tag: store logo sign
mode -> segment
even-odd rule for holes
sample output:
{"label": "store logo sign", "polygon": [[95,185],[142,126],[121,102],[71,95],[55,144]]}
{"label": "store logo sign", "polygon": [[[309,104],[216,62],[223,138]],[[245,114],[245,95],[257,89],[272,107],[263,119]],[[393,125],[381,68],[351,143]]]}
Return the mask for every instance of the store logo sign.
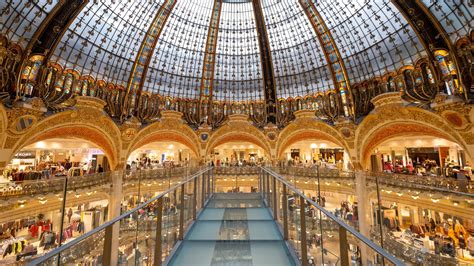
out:
{"label": "store logo sign", "polygon": [[32,151],[25,151],[17,153],[14,157],[16,159],[34,159],[35,157],[35,153]]}

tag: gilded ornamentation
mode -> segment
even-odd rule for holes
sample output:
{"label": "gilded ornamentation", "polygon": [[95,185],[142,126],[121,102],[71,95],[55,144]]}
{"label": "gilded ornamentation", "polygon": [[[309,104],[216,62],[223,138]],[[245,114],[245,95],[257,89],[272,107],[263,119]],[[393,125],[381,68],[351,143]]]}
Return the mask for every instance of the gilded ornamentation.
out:
{"label": "gilded ornamentation", "polygon": [[435,97],[434,102],[437,104],[441,104],[445,102],[448,96],[444,94],[439,94]]}
{"label": "gilded ornamentation", "polygon": [[133,128],[129,128],[125,129],[122,133],[122,139],[125,141],[130,141],[134,138],[137,133],[137,129]]}
{"label": "gilded ornamentation", "polygon": [[73,110],[68,110],[46,117],[37,111],[30,109],[17,107],[9,110],[8,119],[12,120],[18,117],[27,114],[33,115],[39,120],[32,127],[22,132],[23,136],[20,138],[15,138],[9,137],[6,144],[10,148],[14,149],[14,151],[18,150],[25,145],[41,139],[45,139],[49,137],[55,137],[59,136],[70,137],[76,136],[80,138],[86,139],[98,145],[108,156],[112,166],[115,162],[117,152],[120,148],[120,131],[114,122],[99,108],[90,108],[91,105],[77,105]]}
{"label": "gilded ornamentation", "polygon": [[451,124],[455,127],[458,128],[462,128],[464,123],[463,118],[458,114],[454,112],[446,111],[448,112],[443,113],[443,117]]}
{"label": "gilded ornamentation", "polygon": [[467,142],[464,136],[444,122],[444,118],[434,113],[415,107],[406,107],[387,105],[377,109],[375,112],[368,115],[357,128],[355,146],[358,153],[358,161],[365,161],[370,153],[372,148],[384,140],[395,136],[420,134],[444,138],[456,142],[465,148],[464,144]]}
{"label": "gilded ornamentation", "polygon": [[33,109],[38,110],[38,111],[45,107],[43,100],[39,98],[33,98],[31,101],[32,110]]}
{"label": "gilded ornamentation", "polygon": [[42,114],[44,113],[40,110],[21,107],[13,107],[15,108],[7,109],[8,123],[8,125],[9,133],[14,134],[23,134],[26,132],[23,130],[18,130],[17,127],[20,118],[23,117],[31,117],[33,118],[35,123],[43,118]]}
{"label": "gilded ornamentation", "polygon": [[308,139],[322,139],[327,140],[339,145],[349,151],[347,144],[340,132],[333,127],[321,121],[310,117],[304,116],[297,119],[284,128],[279,134],[277,143],[276,148],[277,152],[277,156],[280,157],[288,146],[298,141]]}
{"label": "gilded ornamentation", "polygon": [[259,146],[265,150],[270,155],[271,146],[265,134],[260,130],[247,121],[249,116],[245,115],[231,115],[229,120],[222,126],[217,130],[212,133],[207,144],[206,153],[209,154],[217,146],[226,142],[233,141],[247,141],[255,144]]}
{"label": "gilded ornamentation", "polygon": [[176,141],[188,147],[198,156],[200,148],[199,147],[200,139],[196,132],[189,127],[182,119],[182,113],[174,111],[164,111],[162,114],[162,118],[160,122],[155,122],[139,130],[135,136],[130,142],[127,148],[129,155],[133,150],[150,143],[160,141]]}
{"label": "gilded ornamentation", "polygon": [[[131,119],[118,127],[103,110],[105,102],[91,97],[78,97],[76,107],[46,117],[43,112],[31,107],[38,106],[32,103],[30,107],[17,107],[5,109],[8,119],[8,132],[1,138],[5,140],[4,147],[15,151],[28,144],[45,138],[61,136],[68,137],[75,136],[94,142],[110,157],[111,165],[115,162],[119,165],[118,158],[126,158],[134,149],[155,141],[177,141],[187,146],[198,156],[208,154],[218,145],[231,141],[249,141],[261,147],[269,154],[278,156],[290,145],[300,140],[311,138],[325,139],[343,147],[349,152],[353,162],[365,162],[372,148],[388,138],[410,134],[420,134],[445,138],[459,144],[471,155],[465,145],[474,143],[471,120],[472,107],[462,102],[445,102],[434,106],[434,112],[415,107],[404,106],[397,93],[375,99],[380,105],[358,125],[345,121],[332,126],[303,111],[298,113],[297,118],[282,130],[272,127],[265,127],[262,131],[249,122],[248,115],[230,115],[228,121],[215,131],[207,128],[201,128],[195,131],[183,121],[181,112],[171,111],[164,111],[161,120],[142,128],[141,122]],[[14,130],[18,125],[19,119],[31,117],[22,131]],[[30,128],[27,124],[31,122]]]}
{"label": "gilded ornamentation", "polygon": [[352,135],[352,133],[350,129],[346,127],[344,127],[339,130],[344,137],[345,138],[350,138]]}
{"label": "gilded ornamentation", "polygon": [[396,104],[401,105],[402,103],[400,92],[387,92],[382,94],[381,94],[372,98],[371,102],[374,104],[375,108],[378,108],[387,105],[391,105]]}
{"label": "gilded ornamentation", "polygon": [[19,138],[7,136],[6,140],[4,144],[4,148],[7,149],[12,149],[17,141],[18,141]]}

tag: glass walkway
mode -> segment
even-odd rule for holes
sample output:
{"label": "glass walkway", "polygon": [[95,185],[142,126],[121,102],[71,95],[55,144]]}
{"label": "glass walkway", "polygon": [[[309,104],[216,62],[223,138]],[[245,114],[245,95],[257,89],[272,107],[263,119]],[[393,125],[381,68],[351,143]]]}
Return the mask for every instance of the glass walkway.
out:
{"label": "glass walkway", "polygon": [[[219,187],[212,168],[207,168],[182,179],[167,190],[115,218],[92,230],[32,261],[27,265],[133,265],[137,266],[148,265],[160,266],[165,265],[201,266],[206,265],[294,265],[312,266],[318,264],[341,266],[358,265],[405,265],[385,250],[306,196],[283,177],[269,169],[262,167],[247,191],[255,191],[259,193],[236,193],[239,176],[235,177],[236,188]],[[354,257],[354,253],[350,246],[355,247],[361,251],[359,256]]]}
{"label": "glass walkway", "polygon": [[212,197],[191,228],[175,253],[171,258],[169,265],[296,265],[277,225],[273,219],[269,210],[265,207],[260,194],[254,193],[216,193]]}

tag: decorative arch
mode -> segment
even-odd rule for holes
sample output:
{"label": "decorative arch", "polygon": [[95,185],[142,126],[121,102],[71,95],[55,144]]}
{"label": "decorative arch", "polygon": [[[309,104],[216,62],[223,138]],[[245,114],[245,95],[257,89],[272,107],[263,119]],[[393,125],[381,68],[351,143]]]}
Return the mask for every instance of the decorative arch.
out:
{"label": "decorative arch", "polygon": [[53,115],[41,120],[33,126],[12,145],[13,155],[24,147],[38,141],[54,138],[76,138],[88,141],[98,146],[106,155],[110,163],[111,169],[115,169],[119,161],[118,155],[121,144],[120,139],[121,133],[115,123],[102,111],[98,107],[93,105],[97,101],[93,100],[89,101],[85,100],[85,103],[78,103],[77,110],[64,111]]}
{"label": "decorative arch", "polygon": [[246,141],[256,145],[260,147],[270,156],[272,156],[271,150],[271,146],[266,137],[265,134],[249,123],[245,121],[241,122],[232,122],[228,123],[220,128],[212,134],[207,144],[205,152],[207,156],[213,149],[222,144],[233,141]]}
{"label": "decorative arch", "polygon": [[291,145],[297,142],[302,140],[313,139],[317,139],[329,141],[341,146],[349,153],[349,149],[341,133],[334,128],[323,122],[313,119],[304,118],[302,119],[298,119],[291,123],[286,127],[282,131],[279,136],[276,144],[277,156],[278,160],[282,156],[285,150]]}
{"label": "decorative arch", "polygon": [[238,132],[240,133],[231,133],[219,136],[219,137],[214,140],[212,144],[209,144],[207,149],[206,150],[206,155],[210,154],[211,151],[218,146],[229,142],[238,141],[242,141],[249,142],[258,146],[264,150],[270,157],[271,153],[269,147],[266,142],[261,140],[257,138],[253,135],[246,133]]}
{"label": "decorative arch", "polygon": [[6,130],[8,126],[8,115],[6,110],[3,104],[0,104],[0,147],[3,147],[3,145],[6,135]]}
{"label": "decorative arch", "polygon": [[280,159],[287,148],[296,143],[303,140],[315,139],[328,141],[336,144],[342,147],[347,151],[348,151],[344,144],[339,140],[331,136],[330,136],[323,132],[313,129],[302,129],[304,130],[299,130],[290,135],[286,139],[281,141],[277,149],[277,158]]}
{"label": "decorative arch", "polygon": [[195,156],[199,158],[200,153],[199,150],[199,139],[195,131],[193,131],[190,127],[183,123],[181,119],[167,119],[162,121],[154,123],[144,128],[138,132],[129,145],[127,151],[125,159],[128,158],[133,151],[141,147],[150,143],[164,141],[174,141],[182,144],[188,147],[193,152]]}
{"label": "decorative arch", "polygon": [[442,138],[459,144],[464,150],[469,158],[472,158],[468,148],[464,140],[456,130],[446,124],[442,117],[428,111],[415,107],[404,107],[397,105],[389,105],[387,106],[382,106],[374,113],[367,116],[358,127],[356,134],[355,144],[357,155],[357,159],[361,164],[364,169],[368,167],[370,155],[373,149],[378,145],[385,141],[395,137],[406,136],[426,136]]}

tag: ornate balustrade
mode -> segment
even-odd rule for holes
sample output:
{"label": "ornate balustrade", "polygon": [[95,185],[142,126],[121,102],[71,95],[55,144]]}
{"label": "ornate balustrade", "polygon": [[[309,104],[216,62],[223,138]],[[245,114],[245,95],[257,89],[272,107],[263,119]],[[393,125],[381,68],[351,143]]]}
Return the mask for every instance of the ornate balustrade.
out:
{"label": "ornate balustrade", "polygon": [[257,167],[250,166],[247,166],[243,167],[217,167],[214,169],[214,173],[218,175],[256,175],[260,173],[260,169]]}
{"label": "ornate balustrade", "polygon": [[317,167],[271,167],[272,170],[280,174],[285,175],[295,176],[302,177],[317,177],[319,172],[321,178],[338,178],[340,177],[353,178],[354,173],[349,171],[343,171],[336,169]]}
{"label": "ornate balustrade", "polygon": [[410,188],[433,191],[440,192],[456,192],[463,193],[474,194],[474,182],[466,179],[464,180],[459,180],[452,178],[433,176],[403,175],[405,174],[377,173],[367,173],[369,180],[373,181],[377,177],[380,184],[387,186],[397,187]]}
{"label": "ornate balustrade", "polygon": [[[146,169],[135,171],[119,171],[87,175],[68,178],[67,191],[74,191],[89,190],[92,188],[97,189],[104,185],[110,184],[114,175],[123,175],[124,179],[124,184],[148,180],[164,180],[172,179],[175,181],[181,177],[186,176],[201,169],[200,167],[180,167],[176,168]],[[466,180],[462,181],[450,178],[396,174],[382,173],[366,173],[368,180],[368,184],[372,186],[375,184],[375,177],[378,177],[379,184],[385,187],[403,188],[424,190],[447,193],[452,192],[458,192],[462,194],[474,194],[474,182]],[[64,191],[64,178],[55,178],[30,181],[14,182],[0,190],[0,200],[17,199],[24,197],[33,197],[45,195],[49,193],[54,194]],[[318,171],[321,179],[332,181],[354,180],[354,172],[340,171],[336,169],[320,168],[288,167],[270,167],[275,172],[285,176],[289,179],[301,181],[310,181],[318,177]],[[258,167],[246,166],[248,167],[215,167],[215,174],[220,175],[257,175],[260,171]]]}
{"label": "ornate balustrade", "polygon": [[[202,169],[198,167],[180,167],[176,168],[146,169],[145,170],[131,171],[118,171],[92,174],[82,176],[68,177],[67,190],[77,192],[84,190],[97,189],[103,186],[110,185],[114,176],[123,175],[124,179],[124,185],[135,183],[146,180],[175,179],[181,178]],[[5,186],[0,192],[0,200],[20,199],[24,197],[39,197],[48,194],[56,194],[64,191],[65,177],[56,177],[58,178],[36,180],[32,181],[13,182]]]}

